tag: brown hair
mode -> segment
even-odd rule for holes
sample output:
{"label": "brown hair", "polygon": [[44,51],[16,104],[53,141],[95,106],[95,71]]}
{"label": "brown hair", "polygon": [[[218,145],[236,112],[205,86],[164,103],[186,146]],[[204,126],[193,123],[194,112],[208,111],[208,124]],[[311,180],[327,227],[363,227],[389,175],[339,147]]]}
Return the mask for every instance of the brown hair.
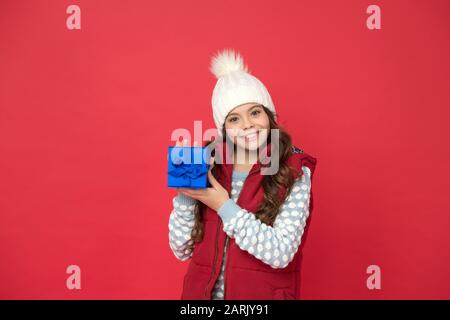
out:
{"label": "brown hair", "polygon": [[[268,225],[272,225],[279,212],[280,208],[287,196],[290,192],[295,181],[295,177],[293,173],[296,169],[288,165],[287,161],[292,153],[292,141],[290,135],[280,127],[275,120],[274,115],[269,109],[261,105],[269,119],[270,129],[279,129],[279,168],[276,174],[272,175],[265,175],[262,182],[262,186],[264,191],[264,200],[261,204],[258,210],[254,213],[257,219]],[[195,222],[191,235],[191,240],[188,245],[191,250],[196,243],[201,242],[204,234],[204,229],[203,214],[205,205],[198,200],[194,210]],[[230,141],[227,137],[224,124],[222,131],[223,142]],[[281,198],[278,192],[280,186],[286,187],[286,191]],[[215,177],[216,173],[217,164],[210,170]],[[270,131],[266,143],[270,143],[271,136]],[[206,142],[205,147],[214,142],[214,140]]]}

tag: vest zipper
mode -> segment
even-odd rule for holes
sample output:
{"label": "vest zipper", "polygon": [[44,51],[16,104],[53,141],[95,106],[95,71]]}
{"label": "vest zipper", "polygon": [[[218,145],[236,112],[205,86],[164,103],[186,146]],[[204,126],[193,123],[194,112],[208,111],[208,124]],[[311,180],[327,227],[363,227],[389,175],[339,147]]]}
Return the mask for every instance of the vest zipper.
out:
{"label": "vest zipper", "polygon": [[218,240],[220,228],[222,222],[219,218],[220,222],[219,220],[216,236],[216,244],[215,249],[216,247],[215,253],[213,265],[212,270],[213,268],[212,273],[205,288],[204,293],[204,297],[208,296],[207,295],[208,287],[212,279],[215,274],[215,267],[218,254]]}
{"label": "vest zipper", "polygon": [[226,282],[227,278],[226,276],[228,268],[227,268],[229,256],[228,258],[228,249],[229,237],[227,236],[225,248],[226,252],[225,263],[224,270],[225,268],[224,277],[224,300],[226,300]]}
{"label": "vest zipper", "polygon": [[[225,264],[224,269],[225,267],[224,278],[224,300],[226,300],[226,282],[227,278],[226,275],[228,271],[227,265],[229,264],[229,260],[228,247],[230,237],[227,234],[225,249],[226,249],[225,260]],[[241,192],[242,194],[242,190],[244,189],[245,184],[248,180],[248,177],[258,170],[254,168],[250,170],[248,175],[244,182],[243,186],[242,187]],[[236,202],[237,203],[241,195],[241,194],[240,194]]]}

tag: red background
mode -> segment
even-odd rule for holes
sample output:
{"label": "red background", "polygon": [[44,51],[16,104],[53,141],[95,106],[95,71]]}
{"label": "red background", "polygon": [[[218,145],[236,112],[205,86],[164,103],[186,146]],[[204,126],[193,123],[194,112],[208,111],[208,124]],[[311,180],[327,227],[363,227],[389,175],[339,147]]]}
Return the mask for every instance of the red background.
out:
{"label": "red background", "polygon": [[[242,54],[251,72],[264,82],[272,95],[281,123],[292,135],[294,144],[319,159],[314,181],[315,207],[304,255],[302,294],[303,299],[385,299],[450,298],[450,186],[449,107],[450,5],[449,1],[149,1],[2,1],[0,10],[0,298],[63,299],[179,299],[187,264],[177,260],[168,246],[168,220],[175,191],[166,187],[167,149],[173,129],[184,127],[193,130],[193,120],[203,120],[203,129],[213,128],[210,98],[216,81],[208,69],[211,55],[223,48],[234,48]],[[373,3],[381,6],[381,31],[366,28],[366,8]],[[81,7],[81,30],[66,29],[66,8],[73,3]],[[373,263],[381,267],[381,290],[366,289],[366,268]],[[82,290],[66,289],[66,267],[72,264],[80,266]]]}

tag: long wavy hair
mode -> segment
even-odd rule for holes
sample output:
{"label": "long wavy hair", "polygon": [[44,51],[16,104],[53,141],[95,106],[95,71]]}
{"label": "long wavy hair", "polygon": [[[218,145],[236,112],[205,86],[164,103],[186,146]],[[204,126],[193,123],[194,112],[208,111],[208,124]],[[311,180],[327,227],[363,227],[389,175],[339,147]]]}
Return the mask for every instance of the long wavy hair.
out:
{"label": "long wavy hair", "polygon": [[[270,125],[269,132],[267,139],[267,143],[271,143],[271,133],[270,129],[279,129],[279,168],[276,174],[272,175],[265,175],[262,181],[262,185],[264,192],[264,199],[257,210],[254,213],[257,219],[268,225],[272,225],[280,210],[280,208],[287,196],[290,192],[295,181],[294,171],[298,173],[297,169],[289,165],[287,161],[292,153],[292,143],[291,136],[279,126],[275,120],[274,114],[266,106],[261,105],[268,117]],[[203,213],[206,206],[201,202],[197,201],[194,211],[195,219],[195,223],[191,235],[191,241],[189,241],[188,246],[191,249],[199,242],[203,241],[204,231]],[[223,143],[234,143],[226,136],[225,124],[222,129]],[[211,170],[212,174],[216,177],[217,166],[221,164],[215,164]],[[281,197],[278,190],[282,186],[286,188],[286,191]],[[205,143],[205,147],[216,141],[214,139]],[[233,146],[236,150],[236,145]]]}

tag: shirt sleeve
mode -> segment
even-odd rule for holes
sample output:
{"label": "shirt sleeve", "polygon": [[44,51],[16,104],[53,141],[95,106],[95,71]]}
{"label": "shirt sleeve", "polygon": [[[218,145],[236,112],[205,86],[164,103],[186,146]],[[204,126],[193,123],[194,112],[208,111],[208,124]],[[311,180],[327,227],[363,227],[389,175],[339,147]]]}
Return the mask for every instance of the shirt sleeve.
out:
{"label": "shirt sleeve", "polygon": [[309,209],[311,182],[311,173],[308,167],[304,166],[302,167],[304,174],[296,180],[290,193],[281,207],[280,211],[275,220],[272,227],[262,222],[252,213],[242,208],[231,199],[227,200],[218,210],[219,215],[223,221],[223,229],[230,237],[234,238],[237,245],[243,250],[248,252],[273,268],[285,268],[292,260],[299,247],[309,213]]}
{"label": "shirt sleeve", "polygon": [[169,245],[172,251],[177,258],[182,261],[188,260],[192,255],[192,250],[187,247],[193,243],[191,237],[191,233],[195,223],[195,218],[194,211],[197,200],[180,193],[173,198],[173,209],[170,215],[168,227],[169,227]]}

